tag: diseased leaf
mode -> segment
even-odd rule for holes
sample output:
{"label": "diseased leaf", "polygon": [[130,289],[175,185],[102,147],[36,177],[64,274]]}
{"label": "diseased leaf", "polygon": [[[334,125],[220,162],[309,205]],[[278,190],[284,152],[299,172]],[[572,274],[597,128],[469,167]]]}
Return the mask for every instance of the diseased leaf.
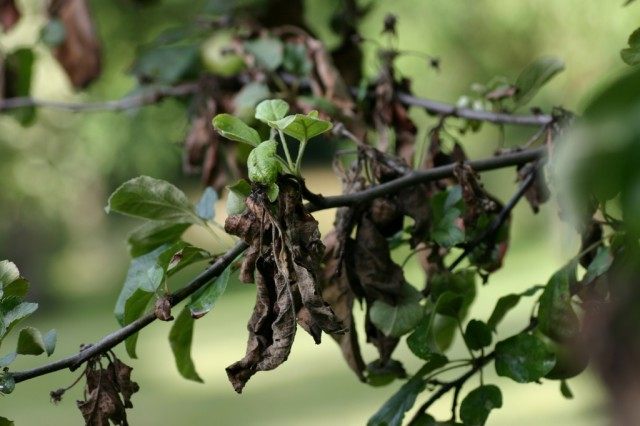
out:
{"label": "diseased leaf", "polygon": [[191,355],[191,349],[193,334],[194,320],[191,315],[188,307],[185,307],[178,316],[174,322],[169,335],[169,340],[179,373],[186,379],[202,383],[203,381],[196,371]]}
{"label": "diseased leaf", "polygon": [[247,41],[244,45],[246,50],[256,58],[257,65],[269,71],[274,71],[281,65],[283,58],[283,46],[281,41],[275,38],[261,38],[255,40]]}
{"label": "diseased leaf", "polygon": [[460,417],[465,426],[484,426],[492,409],[502,408],[502,395],[500,389],[494,385],[483,385],[470,392],[463,400],[460,406]]}
{"label": "diseased leaf", "polygon": [[253,182],[260,183],[264,185],[270,185],[275,183],[280,169],[280,164],[278,161],[276,151],[277,151],[278,143],[273,140],[269,140],[262,143],[252,150],[247,161],[248,173],[249,179]]}
{"label": "diseased leaf", "polygon": [[196,213],[194,208],[184,193],[169,182],[146,176],[140,176],[126,182],[113,192],[109,198],[106,212],[114,211],[123,214],[147,219],[172,222],[201,224],[202,220]]}
{"label": "diseased leaf", "polygon": [[188,306],[192,317],[199,318],[208,313],[213,307],[218,299],[225,291],[231,272],[231,266],[228,266],[215,280],[193,295]]}
{"label": "diseased leaf", "polygon": [[426,383],[423,378],[429,373],[447,364],[447,359],[442,356],[429,361],[388,400],[385,403],[367,423],[368,426],[401,426],[405,413],[413,407],[418,394],[425,390]]}
{"label": "diseased leaf", "polygon": [[260,145],[261,139],[257,131],[244,123],[243,121],[236,117],[229,114],[218,114],[213,119],[213,125],[217,132],[224,137],[231,140],[248,144],[254,147]]}
{"label": "diseased leaf", "polygon": [[215,209],[214,211],[215,204],[218,200],[218,195],[216,191],[211,187],[207,187],[204,192],[196,206],[196,212],[202,219],[207,220],[213,220],[215,215]]}
{"label": "diseased leaf", "polygon": [[176,223],[172,221],[149,221],[144,224],[135,230],[129,235],[128,240],[129,249],[131,257],[138,257],[147,253],[163,245],[173,244],[179,240],[182,235],[191,225],[191,223]]}
{"label": "diseased leaf", "polygon": [[380,300],[376,300],[370,310],[370,318],[374,325],[383,332],[386,336],[399,337],[413,330],[424,316],[424,309],[420,303],[421,295],[412,285],[405,284],[402,289],[401,297],[396,306],[390,305]]}
{"label": "diseased leaf", "polygon": [[243,179],[241,179],[232,185],[228,186],[227,185],[228,193],[226,208],[227,213],[229,216],[242,214],[246,209],[246,198],[251,194],[251,185]]}
{"label": "diseased leaf", "polygon": [[579,331],[579,320],[573,309],[571,302],[571,294],[570,289],[571,283],[575,283],[576,262],[571,262],[554,274],[547,284],[540,298],[538,313],[538,329],[544,334],[556,341],[565,341],[575,336]]}
{"label": "diseased leaf", "polygon": [[542,57],[529,64],[521,73],[517,79],[515,85],[518,89],[515,96],[516,108],[528,103],[546,83],[559,73],[564,70],[564,63],[559,59],[552,57]]}
{"label": "diseased leaf", "polygon": [[264,100],[257,105],[255,114],[255,118],[267,124],[272,127],[275,127],[274,121],[275,122],[285,117],[289,110],[289,105],[287,102],[280,99],[273,99],[269,100]]}
{"label": "diseased leaf", "polygon": [[540,339],[533,335],[525,333],[520,333],[496,344],[495,349],[496,353],[495,366],[496,372],[500,376],[508,377],[519,383],[525,383],[537,381],[553,369],[556,362],[554,354],[549,351],[545,345]]}
{"label": "diseased leaf", "polygon": [[21,330],[19,334],[16,352],[22,355],[40,355],[46,350],[44,341],[40,332],[40,331],[32,327],[26,327]]}
{"label": "diseased leaf", "polygon": [[468,322],[465,332],[464,339],[471,350],[479,350],[490,345],[492,341],[491,329],[483,322],[479,320],[472,320]]}
{"label": "diseased leaf", "polygon": [[544,288],[544,286],[537,285],[539,286],[534,286],[522,293],[516,294],[509,294],[499,298],[493,311],[487,322],[488,327],[495,332],[497,325],[503,320],[507,313],[517,305],[521,297],[528,297],[533,295],[538,291]]}
{"label": "diseased leaf", "polygon": [[287,116],[273,123],[277,128],[281,130],[286,134],[300,141],[307,141],[312,138],[328,131],[333,127],[332,123],[318,118],[317,112],[311,111],[307,115],[299,114]]}

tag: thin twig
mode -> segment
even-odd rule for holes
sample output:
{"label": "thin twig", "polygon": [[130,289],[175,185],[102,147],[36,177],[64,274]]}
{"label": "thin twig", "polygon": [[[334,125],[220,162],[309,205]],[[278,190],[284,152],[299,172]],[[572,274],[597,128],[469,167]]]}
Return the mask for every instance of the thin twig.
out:
{"label": "thin twig", "polygon": [[[156,317],[155,313],[151,311],[133,322],[107,335],[94,344],[84,348],[79,353],[45,365],[30,370],[12,373],[13,377],[17,383],[67,368],[73,371],[80,367],[84,362],[98,355],[106,352],[155,321]],[[372,199],[418,183],[423,183],[447,177],[453,176],[454,166],[443,166],[420,172],[412,172],[405,176],[360,192],[352,194],[320,198],[317,204],[306,204],[306,211],[311,212],[342,206],[348,206]],[[246,243],[240,241],[184,287],[169,295],[168,299],[173,307],[210,282],[219,275],[248,247]],[[533,150],[525,151],[487,159],[467,162],[475,171],[482,171],[503,168],[527,163],[541,158],[545,153],[544,147]]]}

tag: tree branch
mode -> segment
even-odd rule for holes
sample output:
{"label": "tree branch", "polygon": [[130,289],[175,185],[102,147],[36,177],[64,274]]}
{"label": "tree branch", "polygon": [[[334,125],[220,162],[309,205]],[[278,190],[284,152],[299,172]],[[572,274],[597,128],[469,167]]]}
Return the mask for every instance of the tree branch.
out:
{"label": "tree branch", "polygon": [[[30,370],[11,373],[17,383],[67,368],[73,371],[91,358],[111,349],[132,335],[154,322],[156,318],[155,313],[151,311],[135,321],[104,337],[95,344],[86,346],[78,354]],[[453,176],[454,165],[449,165],[422,171],[415,171],[392,181],[352,194],[317,198],[317,204],[306,204],[306,210],[312,212],[342,206],[349,206],[379,197],[418,183],[424,183]],[[218,258],[214,263],[185,286],[168,296],[172,307],[176,305],[217,277],[227,267],[249,246],[243,242],[239,242],[226,253]],[[540,159],[546,154],[546,148],[537,148],[466,163],[477,171],[484,171],[498,169],[523,164]]]}

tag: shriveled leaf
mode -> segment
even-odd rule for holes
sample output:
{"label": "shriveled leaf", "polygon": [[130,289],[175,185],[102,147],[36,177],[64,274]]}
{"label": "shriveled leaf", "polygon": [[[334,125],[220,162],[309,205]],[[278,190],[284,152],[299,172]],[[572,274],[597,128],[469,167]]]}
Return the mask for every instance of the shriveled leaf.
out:
{"label": "shriveled leaf", "polygon": [[420,303],[421,295],[413,286],[406,284],[402,289],[401,297],[396,306],[388,304],[380,300],[376,300],[370,310],[370,318],[374,325],[383,332],[386,336],[399,337],[413,330],[424,316],[424,309]]}
{"label": "shriveled leaf", "polygon": [[229,216],[242,214],[246,209],[246,198],[251,194],[251,185],[243,179],[241,179],[232,185],[228,186],[228,194],[226,208],[227,213]]}
{"label": "shriveled leaf", "polygon": [[473,320],[469,321],[465,330],[464,337],[465,340],[470,349],[475,350],[479,350],[490,345],[492,341],[491,329],[483,322],[479,320]]}
{"label": "shriveled leaf", "polygon": [[273,140],[269,140],[262,143],[252,150],[247,160],[248,174],[250,180],[261,184],[268,185],[275,183],[280,169],[280,164],[278,161],[276,151],[277,151],[278,143]]}
{"label": "shriveled leaf", "polygon": [[300,141],[307,141],[312,138],[328,131],[333,127],[332,123],[318,118],[317,112],[311,111],[307,115],[299,114],[287,116],[273,123],[277,128],[281,130],[286,134]]}
{"label": "shriveled leaf", "polygon": [[211,187],[207,187],[204,192],[196,206],[196,212],[202,219],[207,220],[213,220],[215,215],[215,204],[218,200],[218,195],[216,191]]}
{"label": "shriveled leaf", "polygon": [[437,357],[428,362],[389,399],[385,403],[367,423],[368,426],[401,426],[405,413],[411,409],[415,402],[417,395],[424,391],[426,384],[424,377],[429,373],[445,365],[447,361],[445,357]]}
{"label": "shriveled leaf", "polygon": [[123,214],[153,220],[200,224],[202,220],[195,211],[194,207],[183,192],[169,182],[146,176],[141,176],[123,183],[109,198],[106,212],[114,211]]}
{"label": "shriveled leaf", "polygon": [[517,79],[515,85],[518,89],[514,99],[517,107],[527,104],[530,100],[534,98],[538,91],[557,74],[564,70],[564,63],[559,59],[552,57],[542,57],[529,64],[521,73]]}
{"label": "shriveled leaf", "polygon": [[169,341],[179,373],[186,379],[198,382],[203,382],[196,370],[191,355],[191,348],[193,335],[194,321],[191,315],[189,308],[185,307],[178,316],[174,322],[169,335]]}
{"label": "shriveled leaf", "polygon": [[16,352],[22,355],[40,355],[46,350],[44,341],[40,331],[32,327],[26,327],[21,330],[19,334]]}
{"label": "shriveled leaf", "polygon": [[576,263],[571,262],[554,274],[547,284],[540,298],[538,313],[538,328],[544,334],[557,341],[565,341],[575,336],[579,331],[579,320],[571,304],[571,293],[570,289],[571,283],[575,283]]}
{"label": "shriveled leaf", "polygon": [[274,71],[282,64],[283,56],[283,46],[280,40],[273,38],[262,38],[254,40],[248,41],[244,44],[246,51],[253,55],[256,59],[257,65],[269,71]]}
{"label": "shriveled leaf", "polygon": [[50,18],[59,20],[63,24],[65,35],[63,42],[57,45],[54,50],[54,55],[64,69],[75,88],[84,88],[99,76],[101,72],[101,48],[87,0],[57,0],[49,2],[48,13]]}
{"label": "shriveled leaf", "polygon": [[213,126],[220,135],[231,140],[248,144],[254,147],[261,143],[261,138],[256,130],[250,127],[238,118],[229,114],[217,114],[213,120]]}
{"label": "shriveled leaf", "polygon": [[199,318],[208,313],[214,306],[217,300],[225,291],[231,272],[231,266],[229,266],[211,283],[192,296],[191,301],[188,306],[192,317]]}
{"label": "shriveled leaf", "polygon": [[167,246],[161,246],[146,254],[132,259],[121,291],[115,306],[114,313],[120,324],[125,326],[125,305],[129,299],[138,289],[148,293],[154,293],[160,285],[164,277],[164,270],[158,263],[159,256],[167,249]]}
{"label": "shriveled leaf", "polygon": [[135,230],[129,235],[128,240],[129,250],[132,257],[137,257],[145,254],[163,245],[172,244],[179,240],[181,236],[191,225],[191,223],[176,223],[172,221],[150,221]]}
{"label": "shriveled leaf", "polygon": [[533,335],[526,333],[520,333],[496,344],[495,349],[496,353],[495,364],[495,368],[498,375],[510,378],[519,383],[525,383],[537,381],[552,370],[556,362],[554,354],[548,350],[545,344],[540,339]]}
{"label": "shriveled leaf", "polygon": [[492,409],[502,408],[502,395],[500,389],[494,385],[483,385],[470,392],[463,400],[460,406],[460,417],[465,426],[483,426],[486,421]]}
{"label": "shriveled leaf", "polygon": [[264,100],[257,105],[255,114],[255,118],[273,127],[275,126],[273,123],[285,117],[289,110],[289,105],[287,102],[280,99],[272,99],[270,100]]}
{"label": "shriveled leaf", "polygon": [[529,297],[533,295],[538,291],[544,289],[544,286],[537,285],[539,286],[534,286],[523,292],[518,294],[509,294],[499,298],[494,309],[487,322],[487,326],[492,330],[495,331],[497,326],[504,318],[508,312],[516,306],[522,297]]}

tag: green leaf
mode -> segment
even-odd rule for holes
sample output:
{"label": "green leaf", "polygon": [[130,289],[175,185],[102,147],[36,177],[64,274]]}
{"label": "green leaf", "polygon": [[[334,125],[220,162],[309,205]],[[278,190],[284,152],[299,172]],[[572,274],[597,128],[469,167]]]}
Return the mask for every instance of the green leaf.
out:
{"label": "green leaf", "polygon": [[234,96],[233,101],[234,115],[248,121],[253,118],[256,110],[256,105],[261,101],[269,97],[271,93],[268,86],[263,83],[253,82],[244,85],[240,91]]}
{"label": "green leaf", "polygon": [[22,278],[19,278],[0,289],[0,296],[3,292],[5,297],[13,297],[17,298],[21,300],[25,297],[27,293],[29,288],[29,282]]}
{"label": "green leaf", "polygon": [[225,292],[231,272],[231,266],[228,266],[215,280],[193,295],[188,306],[191,316],[195,318],[200,318],[209,312],[214,306],[219,297]]}
{"label": "green leaf", "polygon": [[185,267],[200,261],[211,259],[211,255],[208,251],[192,245],[183,241],[178,241],[161,253],[158,259],[158,264],[164,271],[167,276],[171,276]]}
{"label": "green leaf", "polygon": [[417,395],[425,390],[426,384],[424,378],[427,374],[447,364],[446,357],[440,356],[427,363],[409,380],[388,400],[385,403],[367,423],[368,426],[401,426],[405,413],[411,409],[415,402]]}
{"label": "green leaf", "polygon": [[582,280],[581,285],[587,285],[592,282],[597,278],[607,272],[612,264],[613,260],[610,249],[606,247],[602,246],[599,247],[595,257],[589,265],[586,272],[585,276]]}
{"label": "green leaf", "polygon": [[[14,426],[14,422],[4,417],[0,416],[0,426]],[[0,393],[4,393],[2,390],[1,386],[0,389]]]}
{"label": "green leaf", "polygon": [[0,358],[0,370],[3,369],[8,366],[15,360],[17,356],[17,352],[11,352],[6,355]]}
{"label": "green leaf", "polygon": [[317,118],[317,112],[311,111],[307,115],[299,114],[287,116],[275,122],[274,125],[288,135],[300,141],[307,141],[312,138],[328,131],[333,127],[332,123],[328,121]]}
{"label": "green leaf", "polygon": [[623,61],[629,65],[634,66],[640,64],[640,28],[638,28],[629,36],[628,43],[629,47],[621,50],[620,54]]}
{"label": "green leaf", "polygon": [[46,350],[44,341],[40,332],[40,331],[32,327],[25,327],[20,331],[18,339],[16,353],[24,355],[40,355]]}
{"label": "green leaf", "polygon": [[[4,60],[4,85],[3,98],[26,97],[30,96],[32,83],[33,69],[35,58],[34,52],[30,49],[26,48],[20,48],[7,55]],[[10,110],[6,113],[14,118],[23,126],[28,126],[34,122],[36,115],[36,109],[33,107],[26,107]]]}
{"label": "green leaf", "polygon": [[0,312],[2,320],[2,327],[0,327],[0,342],[5,335],[21,320],[27,317],[37,310],[39,304],[35,303],[27,303],[29,302],[20,303],[20,300],[16,298],[11,298],[10,300],[4,299],[0,305]]}
{"label": "green leaf", "polygon": [[529,64],[521,73],[518,77],[515,84],[517,88],[517,92],[514,98],[517,107],[527,104],[530,100],[534,98],[538,91],[557,74],[564,70],[564,63],[559,59],[552,57],[542,57]]}
{"label": "green leaf", "polygon": [[188,307],[185,307],[177,317],[173,324],[169,334],[169,341],[175,360],[178,371],[186,379],[202,383],[203,381],[197,373],[191,355],[191,349],[194,325],[194,320],[191,315]]}
{"label": "green leaf", "polygon": [[460,417],[465,426],[483,426],[486,422],[491,410],[502,407],[502,395],[500,389],[494,385],[483,385],[473,390],[465,397],[460,406]]}
{"label": "green leaf", "polygon": [[0,288],[3,288],[20,278],[19,271],[17,267],[14,263],[7,260],[2,260],[4,261],[0,261]]}
{"label": "green leaf", "polygon": [[285,117],[289,110],[289,104],[281,99],[273,99],[269,100],[264,100],[257,105],[255,114],[255,118],[267,124],[272,127],[275,127],[274,121],[275,122]]}
{"label": "green leaf", "polygon": [[302,43],[286,43],[284,47],[283,63],[282,63],[284,70],[300,77],[305,77],[312,71],[313,65],[308,56],[307,48]]}
{"label": "green leaf", "polygon": [[146,49],[137,55],[137,57],[131,68],[131,73],[135,75],[139,81],[146,82],[152,82],[170,85],[186,80],[192,77],[196,77],[200,62],[200,52],[198,44],[184,45],[160,46],[156,46]]}
{"label": "green leaf", "polygon": [[464,302],[463,296],[449,291],[447,291],[441,294],[436,305],[436,313],[449,317],[458,318],[462,309]]}
{"label": "green leaf", "polygon": [[169,182],[146,176],[141,176],[123,183],[110,197],[106,209],[107,213],[113,211],[123,214],[147,219],[172,222],[201,224],[202,220],[196,213],[194,208],[184,193]]}
{"label": "green leaf", "polygon": [[[125,326],[140,318],[145,312],[149,303],[154,296],[154,293],[140,289],[136,289],[135,291],[126,301],[124,309],[123,326]],[[134,359],[137,359],[136,347],[139,333],[136,332],[125,339],[125,348],[129,356]]]}
{"label": "green leaf", "polygon": [[171,244],[179,240],[182,235],[191,225],[191,223],[179,223],[164,221],[149,221],[144,224],[135,230],[129,235],[128,240],[129,250],[132,257],[138,257],[147,253],[163,245]]}
{"label": "green leaf", "polygon": [[460,186],[455,186],[445,191],[442,191],[433,196],[430,201],[432,217],[431,228],[431,238],[440,245],[447,248],[452,247],[463,242],[465,238],[464,230],[460,228],[459,223],[463,213],[463,209],[462,192]]}
{"label": "green leaf", "polygon": [[216,131],[222,136],[231,140],[244,143],[255,147],[261,142],[261,138],[256,130],[250,127],[238,118],[229,114],[218,114],[213,119],[213,125]]}
{"label": "green leaf", "polygon": [[496,354],[495,363],[495,368],[498,375],[510,378],[519,383],[526,383],[536,381],[543,377],[552,370],[556,362],[554,354],[549,351],[546,346],[540,339],[533,335],[525,333],[520,333],[496,344],[495,349]]}
{"label": "green leaf", "polygon": [[168,248],[164,245],[144,255],[132,259],[125,280],[124,284],[115,306],[114,313],[121,326],[125,326],[125,306],[127,301],[138,289],[150,293],[155,293],[162,282],[165,274],[164,270],[158,263],[159,256]]}
{"label": "green leaf", "polygon": [[216,191],[211,187],[207,187],[204,192],[196,206],[196,212],[202,219],[207,220],[213,220],[215,216],[215,204],[218,200],[218,195]]}
{"label": "green leaf", "polygon": [[242,178],[231,186],[227,186],[228,194],[226,208],[227,213],[229,216],[242,214],[246,209],[246,199],[251,193],[251,185]]}
{"label": "green leaf", "polygon": [[561,380],[560,385],[560,390],[563,397],[567,399],[571,399],[575,398],[566,380]]}
{"label": "green leaf", "polygon": [[272,183],[267,189],[267,195],[270,202],[274,202],[277,200],[279,193],[279,187],[276,183]]}
{"label": "green leaf", "polygon": [[43,336],[44,346],[45,346],[45,350],[48,356],[52,355],[55,350],[55,348],[57,341],[57,333],[55,329],[52,329]]}
{"label": "green leaf", "polygon": [[406,372],[403,366],[399,361],[391,359],[385,363],[379,359],[368,364],[366,368],[367,372],[366,381],[368,385],[375,387],[385,386],[397,379],[402,379],[406,378]]}
{"label": "green leaf", "polygon": [[554,340],[559,341],[565,341],[575,336],[579,331],[580,326],[578,317],[575,313],[571,304],[571,294],[570,290],[571,284],[575,282],[576,262],[571,262],[554,274],[546,285],[539,302],[538,317],[538,329],[544,334]]}
{"label": "green leaf", "polygon": [[490,345],[492,341],[491,329],[483,322],[479,320],[473,320],[469,321],[465,330],[464,339],[471,350],[479,350]]}
{"label": "green leaf", "polygon": [[417,357],[425,360],[429,360],[436,356],[440,356],[440,351],[435,340],[433,333],[433,324],[435,317],[435,306],[433,306],[418,324],[414,331],[408,336],[406,341],[409,348]]}
{"label": "green leaf", "polygon": [[253,55],[256,59],[257,65],[269,71],[274,71],[282,64],[283,56],[283,46],[281,41],[275,38],[260,38],[260,39],[248,41],[244,44],[246,51]]}
{"label": "green leaf", "polygon": [[271,185],[276,181],[280,168],[280,164],[278,161],[276,152],[277,152],[278,143],[273,140],[269,140],[262,143],[252,150],[247,161],[248,173],[249,179],[253,182],[260,183],[264,185]]}
{"label": "green leaf", "polygon": [[538,291],[544,288],[544,286],[537,285],[530,288],[524,292],[517,294],[509,294],[502,297],[498,300],[492,313],[487,322],[488,327],[495,332],[497,326],[504,318],[508,312],[516,306],[522,297],[528,297],[533,295]]}
{"label": "green leaf", "polygon": [[370,318],[373,324],[383,332],[386,336],[399,337],[413,330],[424,316],[424,308],[420,305],[421,295],[413,286],[405,283],[402,289],[401,296],[396,306],[392,306],[380,300],[376,300],[373,304],[370,311]]}

